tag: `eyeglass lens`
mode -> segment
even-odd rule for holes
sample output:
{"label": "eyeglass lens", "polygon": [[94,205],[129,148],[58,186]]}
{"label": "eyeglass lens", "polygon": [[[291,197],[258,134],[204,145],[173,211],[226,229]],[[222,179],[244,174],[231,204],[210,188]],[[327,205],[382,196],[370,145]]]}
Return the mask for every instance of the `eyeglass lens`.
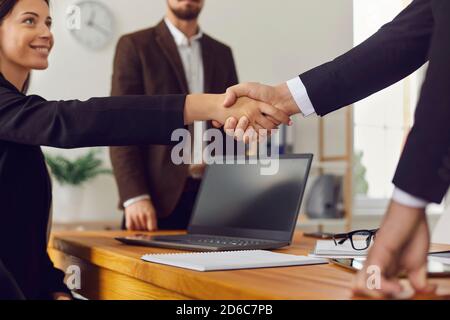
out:
{"label": "eyeglass lens", "polygon": [[367,231],[360,231],[353,234],[351,240],[352,240],[352,244],[355,250],[363,250],[367,249],[370,245],[372,236],[371,232]]}

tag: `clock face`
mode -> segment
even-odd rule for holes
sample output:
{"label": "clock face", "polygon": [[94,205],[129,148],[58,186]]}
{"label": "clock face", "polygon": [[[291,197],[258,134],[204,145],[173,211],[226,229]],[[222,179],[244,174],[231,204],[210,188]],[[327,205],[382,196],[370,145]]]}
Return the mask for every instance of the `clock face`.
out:
{"label": "clock face", "polygon": [[95,1],[82,1],[73,6],[69,9],[67,17],[68,21],[67,25],[70,26],[70,31],[74,38],[89,49],[96,50],[103,48],[111,41],[114,31],[114,20],[111,11],[102,3]]}

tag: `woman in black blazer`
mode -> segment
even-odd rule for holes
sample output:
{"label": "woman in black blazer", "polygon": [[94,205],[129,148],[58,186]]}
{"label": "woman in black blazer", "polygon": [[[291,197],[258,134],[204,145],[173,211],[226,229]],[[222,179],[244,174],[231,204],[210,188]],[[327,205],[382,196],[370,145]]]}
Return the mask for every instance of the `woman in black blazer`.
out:
{"label": "woman in black blazer", "polygon": [[222,105],[224,97],[220,95],[129,96],[125,97],[94,98],[87,101],[48,101],[36,95],[27,96],[23,92],[32,69],[46,69],[48,65],[48,56],[53,45],[53,37],[50,30],[51,23],[48,0],[0,0],[0,210],[2,225],[0,233],[0,299],[45,299],[70,298],[69,292],[63,282],[64,274],[53,267],[46,250],[46,231],[51,200],[50,180],[40,146],[68,148],[99,146],[114,146],[140,144],[168,144],[173,131],[197,120],[215,120],[222,123],[230,116],[247,116],[252,123],[271,129],[281,122],[288,123],[290,119],[283,113],[270,106],[247,99],[239,101],[235,107],[226,110]]}

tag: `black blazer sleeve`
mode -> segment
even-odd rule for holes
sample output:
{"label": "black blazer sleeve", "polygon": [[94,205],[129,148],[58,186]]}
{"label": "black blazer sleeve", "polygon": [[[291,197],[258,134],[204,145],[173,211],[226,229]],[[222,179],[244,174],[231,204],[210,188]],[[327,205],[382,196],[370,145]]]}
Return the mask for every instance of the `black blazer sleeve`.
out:
{"label": "black blazer sleeve", "polygon": [[[125,201],[138,196],[149,193],[147,165],[145,154],[146,147],[139,145],[110,147],[110,157],[119,193],[120,199],[119,208],[123,210],[123,204]],[[122,37],[118,42],[115,55],[112,82],[112,87],[111,96],[137,95],[145,95],[143,72],[143,67],[135,43],[130,35]]]}
{"label": "black blazer sleeve", "polygon": [[23,294],[14,278],[11,274],[6,268],[3,264],[0,258],[0,300],[25,300],[25,296]]}
{"label": "black blazer sleeve", "polygon": [[428,53],[433,27],[433,19],[431,11],[430,0],[415,0],[391,22],[383,26],[378,32],[356,47],[332,61],[304,73],[300,77],[306,88],[310,99],[317,114],[323,116],[342,107],[347,106],[397,82],[416,70],[428,60]]}
{"label": "black blazer sleeve", "polygon": [[46,248],[44,248],[41,263],[43,267],[43,274],[40,276],[44,279],[39,283],[41,283],[41,287],[39,291],[39,296],[43,299],[53,299],[52,295],[55,293],[65,293],[71,295],[69,288],[64,284],[65,273],[59,269],[55,268],[47,252]]}
{"label": "black blazer sleeve", "polygon": [[411,194],[432,202],[440,203],[448,189],[450,184],[450,46],[450,0],[433,0],[432,9],[435,26],[430,51],[430,62],[415,115],[415,122],[408,139],[393,181],[395,185]]}
{"label": "black blazer sleeve", "polygon": [[430,66],[417,111],[415,123],[407,142],[394,179],[394,184],[401,189],[413,195],[431,202],[440,202],[449,186],[450,166],[450,134],[449,125],[450,99],[448,87],[450,80],[450,72],[448,60],[450,52],[449,42],[450,36],[450,0],[415,0],[391,22],[382,27],[378,32],[361,44],[333,61],[308,71],[300,76],[317,113],[322,116],[360,100],[402,79],[430,60]]}
{"label": "black blazer sleeve", "polygon": [[48,101],[36,95],[25,96],[18,91],[2,85],[0,89],[0,140],[8,141],[21,144],[49,146],[60,148],[72,148],[102,146],[114,146],[140,144],[171,144],[171,134],[176,129],[185,127],[183,119],[185,95],[159,96],[133,96],[98,98],[93,98],[84,102],[76,100],[68,101]]}

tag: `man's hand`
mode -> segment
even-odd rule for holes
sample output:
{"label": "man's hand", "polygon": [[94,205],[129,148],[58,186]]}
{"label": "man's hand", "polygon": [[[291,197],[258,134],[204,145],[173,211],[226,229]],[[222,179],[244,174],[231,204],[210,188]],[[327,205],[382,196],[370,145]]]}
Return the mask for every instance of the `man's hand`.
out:
{"label": "man's hand", "polygon": [[62,292],[55,292],[57,293],[53,293],[53,300],[57,300],[61,301],[64,300],[68,301],[73,300],[73,297],[69,294]]}
{"label": "man's hand", "polygon": [[240,118],[244,117],[248,120],[248,124],[252,125],[257,130],[271,130],[276,128],[283,123],[287,124],[291,123],[289,117],[286,112],[278,109],[269,104],[242,96],[236,99],[231,107],[227,105],[228,109],[223,109],[226,111],[227,119],[231,117]]}
{"label": "man's hand", "polygon": [[[226,96],[224,104],[225,107],[229,107],[233,105],[239,97],[248,97],[268,104],[282,111],[289,116],[300,113],[300,111],[287,86],[285,83],[277,86],[270,86],[257,83],[244,83],[229,88],[226,93]],[[244,131],[249,128],[248,119],[242,118],[230,118],[225,125],[224,130],[235,130],[239,129]],[[221,124],[217,122],[213,122],[214,126],[219,127]],[[289,121],[288,125],[292,125],[292,121]],[[252,128],[257,130],[259,128]]]}
{"label": "man's hand", "polygon": [[269,104],[245,97],[238,98],[230,108],[225,107],[224,102],[226,95],[202,94],[191,94],[186,97],[184,112],[184,121],[185,125],[191,124],[195,121],[199,121],[214,120],[218,127],[222,126],[228,118],[234,118],[239,119],[245,117],[250,125],[260,129],[271,130],[277,127],[281,124],[290,124],[290,117],[283,111]]}
{"label": "man's hand", "polygon": [[267,103],[277,108],[290,116],[299,113],[300,111],[288,88],[286,82],[277,86],[272,86],[255,83],[244,83],[233,86],[227,89],[225,101],[224,103],[225,107],[229,107],[233,105],[238,97],[246,97]]}
{"label": "man's hand", "polygon": [[[402,273],[406,275],[416,293],[424,293],[426,294],[434,292],[436,288],[429,284],[427,278],[427,258],[430,239],[428,226],[426,218],[425,209],[419,209],[407,207],[392,201],[382,225],[376,236],[374,244],[369,253],[363,269],[357,275],[353,290],[356,295],[362,295],[377,298],[395,297],[400,295],[403,289],[399,281],[399,274]],[[377,275],[371,272],[376,269],[380,271],[380,288],[373,288],[373,277]]]}
{"label": "man's hand", "polygon": [[[282,123],[289,124],[290,120],[289,116],[284,112],[266,103],[245,97],[238,98],[232,107],[227,108],[223,106],[224,95],[221,100],[214,110],[211,110],[211,118],[221,124],[225,123],[228,118],[235,118],[244,119],[245,125],[245,129],[249,126],[262,131],[258,131],[258,133],[263,134],[267,133],[276,128]],[[232,132],[226,129],[226,133],[230,135],[234,135],[239,138],[234,134],[240,132],[232,130]],[[188,95],[188,104],[192,106],[195,102],[195,100],[190,100]],[[240,139],[243,137],[244,129],[242,132]]]}
{"label": "man's hand", "polygon": [[190,176],[197,179],[201,179],[203,176],[206,169],[206,165],[204,164],[191,164],[189,167],[189,172]]}
{"label": "man's hand", "polygon": [[137,202],[131,205],[125,209],[125,213],[126,225],[127,230],[140,231],[157,231],[157,218],[156,211],[153,205],[150,200],[146,199]]}

